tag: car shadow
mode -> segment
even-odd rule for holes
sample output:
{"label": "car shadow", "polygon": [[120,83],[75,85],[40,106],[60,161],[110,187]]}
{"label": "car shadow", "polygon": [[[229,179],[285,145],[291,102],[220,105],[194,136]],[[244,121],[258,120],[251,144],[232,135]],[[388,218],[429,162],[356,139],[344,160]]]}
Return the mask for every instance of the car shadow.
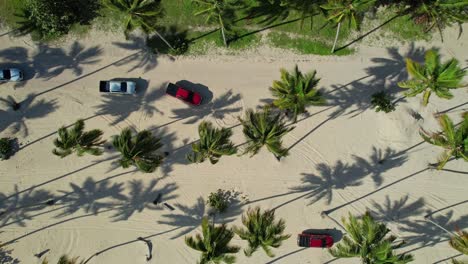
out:
{"label": "car shadow", "polygon": [[211,102],[213,98],[213,94],[209,89],[208,87],[202,84],[198,83],[194,83],[187,80],[183,80],[176,82],[176,86],[177,85],[197,93],[201,95],[202,99],[202,101],[201,105],[205,105]]}

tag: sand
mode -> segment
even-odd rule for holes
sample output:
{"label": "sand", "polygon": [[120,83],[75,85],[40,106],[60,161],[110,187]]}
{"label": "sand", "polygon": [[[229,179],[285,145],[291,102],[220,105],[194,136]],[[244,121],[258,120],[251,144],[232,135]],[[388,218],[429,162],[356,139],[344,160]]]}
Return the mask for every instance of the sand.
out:
{"label": "sand", "polygon": [[[397,98],[403,94],[395,82],[407,79],[403,59],[408,56],[421,60],[425,50],[431,47],[439,48],[445,59],[453,55],[466,67],[468,34],[456,39],[456,30],[448,30],[444,44],[436,38],[430,43],[395,44],[390,47],[361,46],[355,55],[344,57],[304,56],[264,47],[234,56],[212,54],[200,57],[156,57],[140,51],[141,39],[125,42],[122,35],[107,35],[97,32],[77,41],[70,39],[57,46],[37,46],[26,38],[11,38],[0,33],[0,66],[17,65],[26,71],[27,80],[19,84],[0,84],[0,97],[11,95],[24,103],[18,113],[1,107],[0,136],[17,137],[21,149],[9,160],[0,162],[0,209],[9,211],[0,217],[0,241],[7,242],[12,256],[22,263],[41,263],[34,255],[49,250],[43,255],[54,262],[63,252],[96,263],[195,263],[200,254],[184,245],[184,237],[200,232],[201,218],[209,212],[204,200],[209,193],[221,188],[238,192],[240,201],[215,221],[231,226],[240,224],[240,215],[249,207],[275,208],[277,218],[284,218],[287,224],[286,232],[293,236],[274,252],[277,256],[269,259],[261,250],[249,258],[237,253],[238,263],[330,263],[333,259],[326,250],[298,248],[295,235],[307,229],[334,228],[341,230],[340,219],[349,213],[357,215],[369,210],[378,219],[387,223],[393,234],[408,243],[400,252],[411,252],[418,263],[444,263],[449,257],[459,255],[447,243],[448,235],[424,219],[428,212],[435,221],[450,230],[468,228],[468,164],[461,160],[448,162],[445,171],[428,170],[426,165],[436,161],[442,150],[422,142],[417,132],[420,126],[432,131],[439,129],[432,113],[456,107],[448,115],[458,122],[462,112],[467,110],[467,89],[454,91],[455,99],[448,101],[433,97],[425,109],[421,104],[421,97],[409,98],[400,103],[396,111],[390,114],[378,113],[369,108],[370,94],[386,88]],[[188,164],[185,158],[191,143],[198,138],[197,127],[202,120],[209,120],[221,126],[232,127],[236,144],[245,142],[237,119],[247,108],[256,108],[271,97],[268,88],[279,75],[280,67],[291,69],[296,63],[305,71],[316,69],[329,106],[308,108],[309,115],[300,117],[295,129],[284,138],[284,145],[290,149],[290,155],[279,162],[266,149],[253,157],[223,157],[218,164]],[[171,152],[163,166],[153,174],[138,173],[134,168],[122,169],[115,164],[117,153],[111,150],[99,157],[92,156],[59,158],[51,154],[56,130],[63,125],[70,125],[79,118],[86,119],[86,127],[103,129],[106,139],[129,126],[137,130],[150,129],[164,141],[163,151]],[[210,103],[199,108],[192,108],[164,94],[164,85],[169,82],[184,81],[213,97]],[[138,97],[99,95],[97,82],[113,78],[135,78],[140,86]],[[174,206],[174,212],[151,202],[162,192],[162,201]],[[153,243],[153,259],[147,262],[148,246],[137,237],[148,239]],[[341,259],[332,263],[359,263],[359,259]],[[42,205],[53,196],[58,202],[52,206]],[[245,242],[235,237],[231,243],[245,247]],[[322,218],[319,213],[330,209],[329,218]],[[413,111],[421,115],[419,121],[412,116]]]}

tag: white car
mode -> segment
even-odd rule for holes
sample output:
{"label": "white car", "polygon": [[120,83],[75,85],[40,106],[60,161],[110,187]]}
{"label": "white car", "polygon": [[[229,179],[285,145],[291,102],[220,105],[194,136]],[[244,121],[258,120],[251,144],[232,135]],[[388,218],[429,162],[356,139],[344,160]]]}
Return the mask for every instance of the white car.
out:
{"label": "white car", "polygon": [[15,68],[11,68],[9,69],[1,69],[0,72],[0,81],[22,81],[23,79],[23,72],[19,69]]}
{"label": "white car", "polygon": [[136,92],[136,83],[132,81],[100,81],[100,92],[105,93],[111,93],[130,94],[135,94]]}

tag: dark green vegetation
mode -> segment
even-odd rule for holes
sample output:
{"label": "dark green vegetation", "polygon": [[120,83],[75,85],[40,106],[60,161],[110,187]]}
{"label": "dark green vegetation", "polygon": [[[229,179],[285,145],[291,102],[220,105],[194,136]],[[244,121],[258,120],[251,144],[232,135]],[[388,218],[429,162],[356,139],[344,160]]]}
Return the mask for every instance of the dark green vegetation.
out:
{"label": "dark green vegetation", "polygon": [[[451,237],[449,243],[451,247],[459,252],[464,255],[468,255],[468,232],[458,230],[456,234],[456,235]],[[452,259],[452,263],[458,264],[462,264],[467,262],[465,261]]]}
{"label": "dark green vegetation", "polygon": [[387,113],[391,112],[395,110],[395,105],[392,101],[392,99],[390,95],[383,91],[381,91],[376,93],[372,94],[371,99],[372,108],[374,108],[376,112],[378,112],[382,111],[386,113]]}
{"label": "dark green vegetation", "polygon": [[212,123],[204,121],[205,122],[200,123],[198,130],[200,138],[198,142],[192,144],[192,153],[187,154],[187,158],[190,162],[195,163],[199,163],[204,162],[207,158],[212,164],[216,164],[222,156],[227,155],[232,155],[236,153],[237,149],[231,141],[230,138],[232,136],[232,132],[230,129],[222,128],[219,129],[214,127]]}
{"label": "dark green vegetation", "polygon": [[225,212],[229,205],[230,199],[231,199],[231,195],[229,191],[221,190],[223,189],[219,189],[215,192],[213,192],[208,196],[207,203],[211,208],[215,210],[216,213],[221,213]]}
{"label": "dark green vegetation", "polygon": [[242,222],[245,228],[234,228],[234,232],[242,239],[248,241],[248,248],[244,250],[245,255],[249,257],[261,247],[270,258],[275,256],[271,250],[271,247],[276,248],[282,245],[282,241],[286,240],[292,235],[286,234],[288,235],[283,234],[286,227],[284,219],[281,219],[275,222],[275,214],[274,210],[267,210],[262,212],[260,208],[258,207],[252,209],[250,207],[246,214],[242,216]]}
{"label": "dark green vegetation", "polygon": [[342,241],[337,244],[331,249],[329,251],[332,256],[339,258],[361,258],[361,262],[366,264],[375,263],[388,263],[403,264],[413,261],[412,255],[408,254],[397,254],[393,251],[404,245],[404,242],[395,243],[396,237],[392,235],[388,236],[387,235],[390,231],[385,224],[375,221],[373,217],[368,212],[359,219],[350,214],[347,222],[345,218],[342,221],[347,232]]}
{"label": "dark green vegetation", "polygon": [[427,142],[433,145],[441,147],[445,149],[444,153],[440,156],[439,161],[437,168],[441,170],[452,156],[457,159],[461,158],[468,162],[468,112],[465,112],[462,117],[463,117],[463,121],[457,128],[452,121],[448,116],[444,114],[439,117],[439,123],[442,131],[434,133],[428,132],[421,128],[420,134],[423,139]]}
{"label": "dark green vegetation", "polygon": [[[62,255],[58,261],[57,264],[82,264],[85,262],[83,261],[79,261],[79,259],[78,257],[70,258],[70,257],[66,255]],[[50,264],[50,262],[46,259],[44,259],[41,264]]]}
{"label": "dark green vegetation", "polygon": [[69,129],[62,127],[58,130],[58,134],[59,138],[54,139],[54,144],[56,148],[52,153],[63,158],[75,152],[76,152],[78,156],[82,156],[86,153],[93,155],[101,155],[103,152],[100,146],[105,143],[105,140],[102,140],[103,131],[96,129],[86,132],[84,132],[85,125],[83,120],[78,120],[73,126],[73,127]]}
{"label": "dark green vegetation", "polygon": [[258,153],[263,146],[266,146],[269,151],[274,154],[277,159],[288,155],[288,151],[282,145],[282,138],[295,127],[287,127],[284,121],[281,113],[273,113],[269,107],[265,107],[263,110],[254,112],[254,111],[250,109],[246,111],[244,119],[239,118],[240,121],[243,127],[243,132],[247,140],[247,144],[244,153],[248,153],[252,156]]}
{"label": "dark green vegetation", "polygon": [[455,89],[464,87],[467,84],[462,84],[463,79],[466,74],[466,70],[464,70],[459,66],[459,62],[453,58],[444,63],[441,63],[439,52],[435,50],[430,50],[426,52],[424,66],[408,58],[406,60],[406,66],[408,73],[414,78],[410,80],[397,83],[402,88],[410,89],[405,95],[411,97],[423,93],[423,105],[425,106],[429,103],[429,99],[432,93],[434,93],[439,97],[445,99],[450,99],[454,96],[450,93],[450,89]]}
{"label": "dark green vegetation", "polygon": [[7,138],[1,138],[0,141],[0,160],[4,160],[8,159],[11,155],[13,150],[13,143],[11,139]]}
{"label": "dark green vegetation", "polygon": [[131,165],[135,166],[141,171],[147,173],[154,172],[156,169],[163,161],[163,156],[156,152],[163,146],[159,138],[153,136],[150,131],[144,130],[135,134],[133,134],[130,128],[127,128],[122,131],[120,135],[116,135],[113,137],[112,144],[121,154],[120,164],[123,168],[127,168]]}
{"label": "dark green vegetation", "polygon": [[324,99],[316,88],[320,80],[319,78],[316,78],[316,71],[305,74],[302,73],[297,66],[290,72],[284,69],[280,69],[281,75],[280,80],[274,81],[270,90],[276,99],[273,101],[273,105],[278,108],[292,114],[293,122],[295,123],[299,114],[302,114],[306,112],[306,107],[312,105],[324,105],[326,101]]}
{"label": "dark green vegetation", "polygon": [[[347,55],[354,51],[342,46],[348,46],[356,35],[366,36],[365,32],[377,29],[403,40],[414,40],[428,37],[427,31],[437,30],[442,31],[445,27],[467,21],[467,2],[462,0],[438,1],[405,1],[348,0],[344,1],[328,0],[313,1],[297,0],[277,0],[273,1],[255,0],[111,0],[2,0],[0,4],[0,16],[2,21],[21,34],[31,33],[34,39],[45,41],[56,39],[66,34],[80,34],[89,30],[93,25],[102,30],[121,30],[126,35],[138,28],[149,35],[148,46],[155,52],[177,55],[185,53],[194,54],[202,54],[208,51],[207,45],[226,46],[230,49],[244,49],[257,45],[262,39],[273,46],[295,50],[300,53],[327,55],[332,53],[338,55]],[[259,34],[269,29],[269,34]],[[356,34],[351,34],[359,30],[363,32]],[[178,30],[171,32],[170,28]]]}
{"label": "dark green vegetation", "polygon": [[234,236],[234,232],[231,230],[224,224],[217,226],[208,222],[208,218],[204,217],[201,224],[202,230],[202,234],[198,234],[194,237],[186,237],[185,241],[188,246],[193,249],[201,252],[201,256],[198,263],[202,264],[213,263],[235,263],[236,258],[233,254],[237,253],[240,249],[239,247],[230,245],[230,242]]}

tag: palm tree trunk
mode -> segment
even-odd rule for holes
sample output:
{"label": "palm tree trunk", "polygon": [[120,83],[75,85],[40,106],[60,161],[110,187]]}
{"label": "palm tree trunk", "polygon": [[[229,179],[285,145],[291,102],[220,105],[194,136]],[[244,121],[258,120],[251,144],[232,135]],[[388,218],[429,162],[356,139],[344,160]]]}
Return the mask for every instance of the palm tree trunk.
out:
{"label": "palm tree trunk", "polygon": [[340,28],[341,26],[341,22],[339,22],[337,26],[337,29],[335,38],[334,43],[332,48],[331,53],[334,53],[336,45],[339,35]]}
{"label": "palm tree trunk", "polygon": [[224,31],[224,27],[221,27],[221,31],[223,39],[223,41],[226,48],[228,45],[226,39],[225,32]]}
{"label": "palm tree trunk", "polygon": [[167,46],[173,50],[174,50],[174,49],[166,39],[157,31],[155,31],[155,32],[162,41],[163,39],[163,41]]}

